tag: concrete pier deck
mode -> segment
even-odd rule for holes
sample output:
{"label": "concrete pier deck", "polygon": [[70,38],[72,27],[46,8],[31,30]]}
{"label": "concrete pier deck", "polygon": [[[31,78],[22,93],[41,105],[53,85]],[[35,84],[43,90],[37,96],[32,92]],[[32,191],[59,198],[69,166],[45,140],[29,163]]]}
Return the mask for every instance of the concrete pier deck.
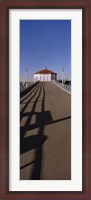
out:
{"label": "concrete pier deck", "polygon": [[20,179],[23,180],[71,180],[71,95],[63,91],[51,82],[39,82],[36,86],[20,99]]}

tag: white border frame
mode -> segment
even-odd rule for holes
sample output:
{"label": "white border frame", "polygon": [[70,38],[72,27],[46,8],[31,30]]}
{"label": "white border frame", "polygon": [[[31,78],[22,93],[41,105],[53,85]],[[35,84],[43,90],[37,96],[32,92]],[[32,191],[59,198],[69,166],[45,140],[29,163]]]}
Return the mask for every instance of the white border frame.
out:
{"label": "white border frame", "polygon": [[[9,110],[9,165],[9,190],[12,191],[82,191],[82,9],[10,9],[9,12],[9,70]],[[19,157],[20,151],[19,153],[20,136],[19,132],[20,128],[19,115],[19,74],[20,42],[19,33],[20,29],[19,24],[20,19],[49,19],[58,19],[62,19],[66,20],[67,19],[71,20],[71,70],[72,84],[71,107],[71,176],[71,180],[50,181],[38,180],[40,181],[24,180],[19,180],[19,174],[20,170],[19,161]]]}

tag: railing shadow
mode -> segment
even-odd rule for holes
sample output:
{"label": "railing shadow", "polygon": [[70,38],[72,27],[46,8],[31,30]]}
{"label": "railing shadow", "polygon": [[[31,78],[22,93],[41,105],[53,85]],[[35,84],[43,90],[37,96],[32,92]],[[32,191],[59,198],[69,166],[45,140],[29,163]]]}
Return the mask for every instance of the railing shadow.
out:
{"label": "railing shadow", "polygon": [[[32,96],[37,95],[36,99],[35,99],[31,112],[27,115],[28,117],[25,126],[22,126],[24,127],[20,129],[20,152],[21,154],[31,150],[35,148],[35,156],[33,168],[32,174],[30,178],[30,179],[34,180],[38,180],[40,179],[41,169],[42,152],[42,146],[45,141],[47,138],[47,136],[43,135],[44,131],[44,121],[45,117],[44,113],[45,108],[44,104],[45,100],[45,92],[44,85],[42,82],[41,85],[37,89],[36,93],[32,94],[34,95]],[[28,137],[24,137],[25,133],[26,135],[26,130],[28,131],[31,129],[29,128],[28,128],[31,123],[32,116],[35,115],[36,113],[36,120],[35,124],[37,123],[39,126],[39,130],[37,134],[38,135],[32,135]],[[42,97],[41,106],[41,111],[40,113],[36,112],[35,111],[38,100],[41,95],[44,97]],[[24,112],[26,108],[30,102],[32,98],[29,98],[28,102],[27,102],[22,110],[22,114],[21,116],[22,118],[25,113]]]}
{"label": "railing shadow", "polygon": [[43,138],[47,139],[47,136],[42,135],[44,134],[45,125],[44,125],[46,120],[47,120],[51,121],[52,119],[50,112],[49,114],[49,118],[46,118],[45,105],[45,89],[43,84],[43,95],[41,107],[41,111],[40,113],[36,115],[36,123],[34,124],[38,124],[39,128],[38,135],[36,135],[40,138],[40,142],[38,142],[36,148],[35,157],[34,161],[35,160],[32,172],[32,175],[30,175],[30,179],[33,180],[39,180],[41,176],[41,167],[42,167],[41,163],[43,154],[42,151],[42,145],[43,141],[42,143]]}
{"label": "railing shadow", "polygon": [[[39,85],[34,92],[32,96],[31,95],[28,101],[27,101],[25,105],[22,109],[20,113],[20,122],[22,120],[24,113],[24,112],[28,105],[35,96],[37,93],[40,87]],[[38,96],[38,98],[39,98],[39,97]]]}
{"label": "railing shadow", "polygon": [[[40,83],[38,87],[30,97],[23,108],[21,112],[21,119],[26,116],[28,117],[26,122],[24,126],[21,126],[20,131],[20,153],[22,154],[33,149],[35,149],[35,153],[33,161],[30,162],[21,167],[21,169],[22,169],[27,166],[33,164],[33,168],[29,178],[31,180],[40,180],[41,178],[41,172],[42,164],[43,152],[42,150],[44,142],[48,139],[46,135],[44,135],[45,126],[48,125],[55,123],[59,123],[61,121],[67,120],[71,118],[71,116],[69,116],[59,119],[53,120],[51,115],[50,111],[45,111],[45,83]],[[24,113],[25,110],[35,95],[37,96],[33,102],[33,104],[31,112],[26,112]],[[26,132],[31,130],[35,129],[38,128],[37,133],[36,135],[32,135],[27,137],[25,137]],[[41,104],[41,108],[40,112],[35,112],[38,100]],[[35,123],[33,124],[31,124],[32,116],[35,115],[36,117]],[[41,103],[39,100],[40,96],[42,98]]]}
{"label": "railing shadow", "polygon": [[30,90],[23,96],[21,102],[20,100],[20,104],[24,102],[22,101],[25,101],[30,95],[31,97],[31,94],[35,91],[38,86],[38,85],[32,88],[30,88]]}
{"label": "railing shadow", "polygon": [[40,81],[37,82],[32,85],[31,85],[23,91],[20,93],[20,97],[21,97],[25,96],[29,91],[30,93],[30,89],[31,91],[39,82]]}

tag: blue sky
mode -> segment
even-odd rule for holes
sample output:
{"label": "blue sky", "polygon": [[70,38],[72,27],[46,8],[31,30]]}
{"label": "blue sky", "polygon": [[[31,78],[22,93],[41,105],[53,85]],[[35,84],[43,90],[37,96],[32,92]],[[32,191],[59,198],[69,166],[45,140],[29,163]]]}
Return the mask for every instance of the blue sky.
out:
{"label": "blue sky", "polygon": [[69,20],[20,20],[20,80],[24,80],[26,76],[26,68],[28,68],[28,79],[30,80],[34,73],[39,70],[43,69],[45,65],[49,70],[51,70],[57,73],[58,77],[60,76],[62,72],[62,68],[64,68],[64,73],[69,75],[71,72],[71,21]]}

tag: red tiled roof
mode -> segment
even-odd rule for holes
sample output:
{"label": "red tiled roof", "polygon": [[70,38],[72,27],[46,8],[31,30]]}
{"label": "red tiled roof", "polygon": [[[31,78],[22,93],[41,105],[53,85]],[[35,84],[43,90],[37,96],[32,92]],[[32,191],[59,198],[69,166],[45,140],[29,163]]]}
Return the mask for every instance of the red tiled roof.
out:
{"label": "red tiled roof", "polygon": [[52,71],[47,69],[42,69],[44,70],[41,70],[33,74],[56,74],[56,73]]}

